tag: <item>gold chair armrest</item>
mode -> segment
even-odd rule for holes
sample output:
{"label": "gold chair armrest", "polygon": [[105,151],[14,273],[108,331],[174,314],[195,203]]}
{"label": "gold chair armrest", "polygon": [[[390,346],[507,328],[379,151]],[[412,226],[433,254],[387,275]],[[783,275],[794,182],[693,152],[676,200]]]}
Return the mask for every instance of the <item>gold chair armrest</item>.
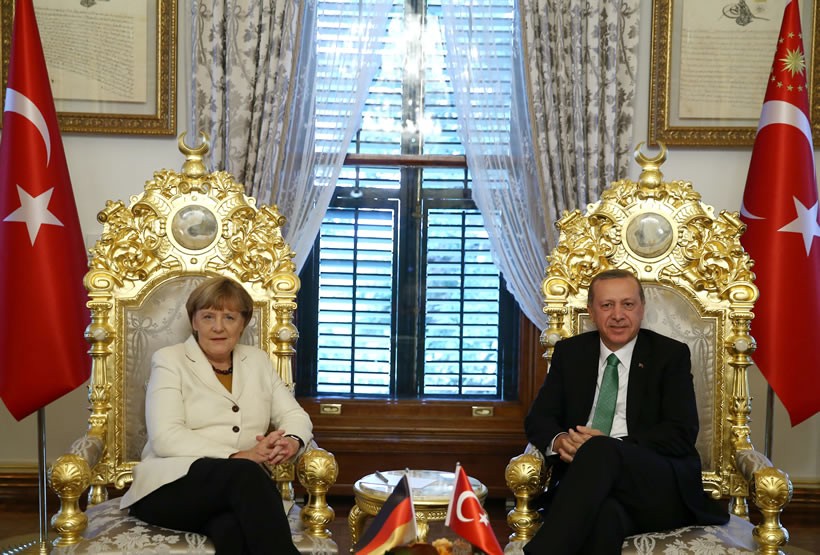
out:
{"label": "gold chair armrest", "polygon": [[754,449],[741,449],[734,453],[735,464],[737,469],[744,478],[750,483],[754,481],[754,473],[759,470],[766,468],[773,467],[773,463],[764,455],[760,452]]}
{"label": "gold chair armrest", "polygon": [[527,542],[535,535],[541,524],[540,514],[531,505],[531,501],[539,496],[544,492],[549,479],[550,472],[543,455],[533,446],[529,444],[524,453],[512,458],[506,468],[505,474],[506,484],[515,497],[515,507],[507,514],[507,523],[513,531],[509,538],[510,542],[522,541]]}
{"label": "gold chair armrest", "polygon": [[296,464],[296,470],[299,482],[307,490],[308,500],[301,513],[301,517],[307,535],[318,538],[328,538],[332,535],[328,528],[336,514],[327,502],[327,494],[329,490],[336,482],[338,475],[338,466],[333,454],[317,446],[312,440],[308,445]]}
{"label": "gold chair armrest", "polygon": [[92,470],[102,458],[105,448],[104,441],[99,436],[86,434],[71,445],[70,453],[60,456],[48,470],[48,480],[51,488],[60,498],[60,508],[51,520],[51,524],[58,535],[55,545],[68,546],[78,543],[88,524],[88,519],[79,506],[79,496],[91,486]]}
{"label": "gold chair armrest", "polygon": [[770,460],[761,453],[752,449],[744,449],[735,453],[735,461],[737,469],[749,484],[750,495],[755,506],[760,510],[762,517],[762,522],[753,529],[753,536],[760,547],[759,552],[768,555],[776,555],[789,539],[788,530],[780,523],[780,516],[784,508],[791,500],[793,493],[793,486],[787,473],[773,466]]}
{"label": "gold chair armrest", "polygon": [[87,434],[74,441],[69,450],[69,453],[79,456],[88,462],[90,469],[98,464],[104,455],[105,447],[104,440],[96,435]]}

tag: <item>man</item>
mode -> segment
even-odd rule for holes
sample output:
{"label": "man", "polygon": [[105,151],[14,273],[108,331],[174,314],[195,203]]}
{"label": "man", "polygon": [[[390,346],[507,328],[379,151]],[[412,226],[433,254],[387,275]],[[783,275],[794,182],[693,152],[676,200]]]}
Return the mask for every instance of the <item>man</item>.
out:
{"label": "man", "polygon": [[609,270],[595,276],[589,288],[588,310],[598,330],[562,340],[556,345],[548,375],[525,420],[527,439],[555,463],[546,502],[544,524],[524,549],[527,554],[583,553],[588,554],[620,553],[625,536],[695,524],[721,524],[728,521],[728,513],[703,493],[700,460],[694,444],[698,433],[698,418],[687,345],[651,331],[640,329],[646,300],[640,282],[626,270]]}

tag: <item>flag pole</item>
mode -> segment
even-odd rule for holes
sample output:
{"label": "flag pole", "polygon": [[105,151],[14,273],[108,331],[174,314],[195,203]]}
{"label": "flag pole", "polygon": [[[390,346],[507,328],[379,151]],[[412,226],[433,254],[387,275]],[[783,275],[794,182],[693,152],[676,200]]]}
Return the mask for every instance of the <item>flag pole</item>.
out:
{"label": "flag pole", "polygon": [[46,494],[47,490],[46,455],[46,439],[45,408],[40,408],[37,412],[38,458],[38,497],[39,539],[35,539],[32,535],[20,536],[26,538],[23,543],[12,546],[0,545],[3,554],[32,554],[49,555],[51,548],[48,538]]}
{"label": "flag pole", "polygon": [[764,454],[771,462],[772,458],[773,436],[773,420],[774,398],[774,392],[771,385],[767,385],[766,411],[764,445]]}
{"label": "flag pole", "polygon": [[47,516],[47,496],[46,447],[46,422],[45,409],[41,407],[37,412],[38,440],[39,493],[39,498],[38,502],[39,510],[39,553],[46,554],[50,552],[48,539]]}

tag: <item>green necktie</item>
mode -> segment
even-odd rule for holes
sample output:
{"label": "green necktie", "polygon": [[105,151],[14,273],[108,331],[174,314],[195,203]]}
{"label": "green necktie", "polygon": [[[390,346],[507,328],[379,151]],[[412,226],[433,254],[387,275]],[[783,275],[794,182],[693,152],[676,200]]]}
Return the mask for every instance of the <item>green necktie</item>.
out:
{"label": "green necktie", "polygon": [[618,390],[618,368],[619,360],[614,353],[609,355],[601,383],[600,390],[592,422],[592,427],[599,430],[606,435],[610,433],[615,412]]}

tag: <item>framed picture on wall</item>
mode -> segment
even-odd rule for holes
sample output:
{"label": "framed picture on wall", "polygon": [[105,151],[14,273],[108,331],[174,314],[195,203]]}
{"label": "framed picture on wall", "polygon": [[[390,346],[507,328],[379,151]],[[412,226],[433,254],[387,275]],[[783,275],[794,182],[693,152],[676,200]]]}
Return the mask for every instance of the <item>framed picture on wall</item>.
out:
{"label": "framed picture on wall", "polygon": [[[176,74],[177,0],[33,0],[36,15],[59,122],[62,132],[116,134],[176,135]],[[14,0],[0,0],[0,30],[2,34],[2,61],[3,95],[7,80],[14,16]]]}
{"label": "framed picture on wall", "polygon": [[[753,144],[770,73],[785,6],[785,0],[746,0],[719,2],[712,0],[653,0],[651,68],[650,72],[649,143],[660,141],[670,145],[715,146],[740,146]],[[815,141],[820,137],[820,87],[815,79],[820,61],[819,47],[813,33],[820,21],[812,0],[798,0],[800,8],[809,96]]]}

